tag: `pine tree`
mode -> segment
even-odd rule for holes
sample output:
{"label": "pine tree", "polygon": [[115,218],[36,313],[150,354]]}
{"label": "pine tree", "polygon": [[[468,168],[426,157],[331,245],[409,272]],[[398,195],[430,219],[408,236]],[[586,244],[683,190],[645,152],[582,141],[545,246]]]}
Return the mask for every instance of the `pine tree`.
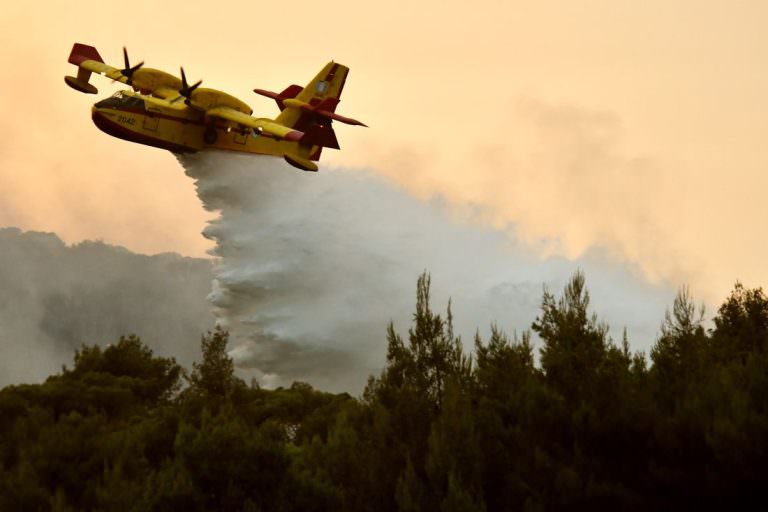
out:
{"label": "pine tree", "polygon": [[226,350],[229,334],[218,326],[214,332],[210,332],[202,337],[201,343],[202,353],[202,361],[193,363],[193,370],[188,379],[193,388],[209,396],[225,397],[239,381],[234,374],[234,364],[232,359],[228,354]]}
{"label": "pine tree", "polygon": [[549,384],[569,401],[574,402],[590,396],[594,390],[596,377],[606,352],[608,326],[598,321],[596,314],[589,315],[590,296],[586,288],[584,274],[578,270],[565,287],[562,297],[558,300],[546,289],[543,295],[541,313],[532,325],[532,329],[542,338],[544,345],[541,349],[541,365]]}

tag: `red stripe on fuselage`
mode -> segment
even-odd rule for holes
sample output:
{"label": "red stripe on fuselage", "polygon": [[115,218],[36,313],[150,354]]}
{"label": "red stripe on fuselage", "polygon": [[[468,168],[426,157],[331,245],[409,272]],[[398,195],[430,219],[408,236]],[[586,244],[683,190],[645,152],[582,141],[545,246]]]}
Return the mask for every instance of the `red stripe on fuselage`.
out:
{"label": "red stripe on fuselage", "polygon": [[[113,107],[112,110],[161,119],[162,119],[182,124],[189,124],[201,126],[205,126],[209,123],[202,119],[196,120],[183,117],[178,117],[146,110],[127,108],[119,106],[117,107]],[[258,136],[277,140],[281,140],[280,138],[268,133],[262,133]],[[284,139],[288,141],[295,141],[297,136],[292,131]],[[209,122],[215,126],[216,122]],[[237,128],[233,128],[233,130],[238,130]]]}
{"label": "red stripe on fuselage", "polygon": [[118,106],[113,108],[114,110],[156,118],[169,120],[185,124],[206,125],[205,121],[201,120],[190,119],[185,117],[179,117],[147,110],[128,108]]}
{"label": "red stripe on fuselage", "polygon": [[196,152],[196,149],[181,145],[168,142],[162,139],[148,136],[128,129],[116,122],[109,119],[103,114],[97,111],[93,111],[92,115],[92,119],[95,125],[101,130],[108,134],[121,139],[146,145],[168,150],[177,153],[181,153]]}

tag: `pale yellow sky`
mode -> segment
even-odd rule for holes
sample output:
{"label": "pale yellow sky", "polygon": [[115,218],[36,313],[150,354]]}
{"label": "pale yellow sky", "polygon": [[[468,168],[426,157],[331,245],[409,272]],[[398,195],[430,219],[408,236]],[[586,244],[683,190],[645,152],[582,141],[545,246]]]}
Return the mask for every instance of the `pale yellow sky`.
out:
{"label": "pale yellow sky", "polygon": [[[458,214],[510,231],[539,251],[575,258],[593,246],[603,246],[621,262],[637,267],[652,281],[688,282],[707,297],[720,298],[738,277],[751,286],[768,282],[766,223],[768,91],[768,4],[756,1],[539,1],[309,2],[185,2],[42,2],[35,10],[17,3],[6,7],[0,25],[0,78],[5,98],[0,129],[0,224],[56,232],[69,242],[96,237],[140,251],[176,251],[200,256],[210,244],[198,234],[209,216],[201,209],[192,184],[169,153],[116,140],[96,130],[88,116],[93,98],[66,88],[61,77],[73,72],[66,60],[73,41],[94,44],[106,60],[119,63],[121,47],[127,45],[134,60],[174,72],[182,63],[190,76],[235,94],[266,116],[278,112],[273,103],[250,92],[255,87],[279,90],[291,83],[304,83],[330,58],[352,69],[339,111],[367,122],[371,129],[337,128],[343,151],[326,151],[323,163],[375,169],[420,196],[444,195]],[[116,88],[103,79],[98,85],[104,97]]]}

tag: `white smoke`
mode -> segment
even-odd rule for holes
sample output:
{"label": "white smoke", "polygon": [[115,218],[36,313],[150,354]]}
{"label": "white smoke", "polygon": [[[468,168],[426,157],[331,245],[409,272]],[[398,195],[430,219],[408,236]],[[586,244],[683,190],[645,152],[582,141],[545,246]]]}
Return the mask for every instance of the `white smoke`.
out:
{"label": "white smoke", "polygon": [[[493,321],[510,330],[528,328],[537,313],[543,282],[559,287],[578,266],[557,257],[542,261],[516,246],[502,233],[453,222],[440,201],[421,202],[369,172],[323,168],[319,174],[300,172],[277,158],[225,153],[203,153],[178,157],[189,176],[196,180],[198,194],[207,210],[221,213],[203,232],[217,244],[211,252],[217,259],[213,290],[209,297],[219,322],[230,331],[233,356],[243,376],[253,376],[269,386],[301,379],[327,390],[360,390],[367,376],[378,371],[384,361],[386,324],[392,319],[400,332],[406,331],[413,309],[416,276],[426,269],[433,275],[433,308],[441,310],[452,295],[457,331],[470,337],[478,327],[485,332]],[[622,288],[593,293],[597,306],[607,305],[608,318],[629,322],[630,334],[640,332],[649,344],[665,306],[660,290],[640,287],[628,272],[611,270],[600,257],[585,258],[578,264],[585,269],[591,286],[603,275]],[[644,300],[644,312],[652,311],[654,316],[637,315],[638,300]]]}
{"label": "white smoke", "polygon": [[188,258],[169,253],[150,256],[133,253],[124,248],[90,241],[68,246],[54,234],[22,231],[14,228],[0,228],[0,385],[41,380],[61,369],[62,364],[70,365],[75,351],[84,343],[103,345],[117,341],[121,335],[137,334],[159,355],[174,357],[188,368],[200,355],[200,335],[214,326],[204,297],[210,286],[211,262],[203,259]]}

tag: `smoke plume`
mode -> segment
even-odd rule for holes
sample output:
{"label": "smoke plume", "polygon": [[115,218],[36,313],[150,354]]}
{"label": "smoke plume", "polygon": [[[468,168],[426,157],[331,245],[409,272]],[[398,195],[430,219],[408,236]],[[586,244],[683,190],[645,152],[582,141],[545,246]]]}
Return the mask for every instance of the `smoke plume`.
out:
{"label": "smoke plume", "polygon": [[[220,153],[205,153],[179,157],[188,175],[196,181],[197,192],[206,209],[221,214],[205,228],[203,235],[215,241],[215,280],[210,298],[218,321],[230,331],[233,357],[244,376],[253,376],[269,386],[302,379],[324,389],[360,390],[367,376],[378,371],[384,360],[386,325],[391,319],[402,333],[410,323],[416,276],[426,269],[433,275],[433,308],[443,309],[452,294],[457,332],[471,336],[479,326],[483,333],[493,321],[508,329],[527,329],[536,314],[543,282],[559,286],[577,267],[571,262],[555,258],[543,261],[514,245],[506,234],[455,221],[441,201],[417,201],[398,187],[367,172],[331,168],[316,174],[301,172],[274,158]],[[651,332],[664,309],[656,290],[639,290],[627,273],[617,272],[608,279],[635,287],[634,297],[620,304],[597,291],[596,302],[608,305],[608,316],[632,320],[632,314],[620,308],[632,308],[642,296],[656,313]],[[597,277],[612,273],[597,255],[579,262],[590,277],[590,268],[602,268]],[[647,335],[649,324],[644,317],[636,320]]]}
{"label": "smoke plume", "polygon": [[168,254],[146,256],[100,242],[84,242],[69,246],[55,235],[8,228],[0,231],[0,384],[40,380],[69,362],[80,343],[105,344],[131,332],[140,335],[158,354],[175,356],[186,368],[199,357],[199,338],[217,320],[231,331],[233,353],[242,377],[259,379],[264,385],[280,385],[303,379],[324,390],[359,392],[368,376],[378,372],[384,361],[386,324],[392,319],[397,330],[405,333],[412,316],[416,277],[426,269],[433,275],[433,308],[441,310],[452,296],[456,331],[469,340],[477,328],[485,335],[493,322],[508,331],[526,329],[537,314],[543,283],[557,291],[578,266],[586,272],[596,311],[615,328],[614,336],[626,325],[635,348],[647,348],[654,338],[658,322],[675,291],[650,286],[597,251],[590,252],[575,262],[553,256],[542,260],[504,232],[458,221],[442,200],[418,200],[378,175],[359,170],[324,168],[320,174],[303,173],[276,159],[211,152],[180,158],[189,176],[193,177],[205,208],[220,215],[203,232],[214,241],[214,262]]}
{"label": "smoke plume", "polygon": [[174,357],[187,367],[199,357],[200,333],[212,328],[213,322],[205,296],[210,289],[211,261],[183,257],[170,253],[151,256],[135,254],[123,248],[94,241],[68,246],[54,234],[22,231],[14,228],[0,229],[0,386],[11,383],[38,381],[59,370],[62,364],[69,364],[75,351],[82,344],[104,344],[116,341],[121,335],[136,334],[159,354]]}

